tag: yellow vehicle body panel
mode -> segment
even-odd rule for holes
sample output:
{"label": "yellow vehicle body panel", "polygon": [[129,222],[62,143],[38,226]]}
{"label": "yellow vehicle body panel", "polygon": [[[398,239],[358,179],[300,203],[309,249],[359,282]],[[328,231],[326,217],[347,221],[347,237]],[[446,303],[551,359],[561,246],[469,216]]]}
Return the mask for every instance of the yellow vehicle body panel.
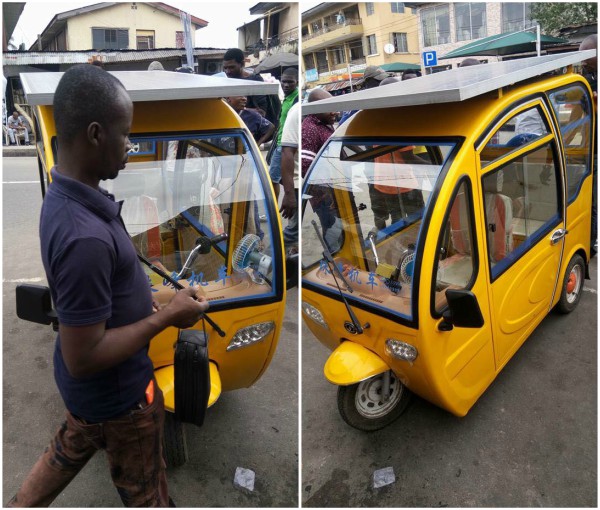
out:
{"label": "yellow vehicle body panel", "polygon": [[[171,365],[166,367],[156,370],[154,374],[158,385],[163,393],[164,399],[164,406],[167,411],[174,412],[175,408],[175,395],[174,372],[174,366]],[[209,398],[207,407],[214,405],[220,396],[222,390],[220,377],[218,367],[214,362],[210,361],[209,363],[210,383],[211,385]]]}
{"label": "yellow vehicle body panel", "polygon": [[[280,302],[273,304],[242,308],[233,311],[211,312],[210,316],[227,334],[222,339],[207,322],[205,328],[209,338],[208,344],[209,356],[219,367],[223,391],[231,391],[237,389],[250,387],[260,378],[270,363],[275,352],[282,327],[283,317],[285,311]],[[174,351],[178,330],[174,328],[168,328],[152,339],[150,343],[149,355],[156,369],[173,363]],[[275,328],[263,340],[242,348],[228,351],[226,350],[234,334],[240,329],[256,323],[270,321],[275,322]],[[202,323],[197,323],[193,329],[202,330]],[[168,299],[169,292],[165,291],[163,299]]]}
{"label": "yellow vehicle body panel", "polygon": [[381,358],[364,347],[351,341],[346,341],[336,348],[329,357],[324,368],[324,374],[328,381],[334,384],[342,386],[354,384],[387,371],[389,368]]}
{"label": "yellow vehicle body panel", "polygon": [[[413,284],[419,287],[416,324],[409,326],[378,314],[376,310],[352,304],[352,308],[361,324],[370,323],[371,327],[359,335],[349,335],[342,325],[349,316],[341,299],[307,288],[303,288],[303,300],[318,308],[330,328],[324,328],[305,316],[305,321],[315,336],[330,349],[342,352],[351,345],[360,345],[365,349],[353,351],[352,365],[376,366],[372,356],[380,357],[382,366],[389,366],[403,383],[416,394],[458,416],[464,416],[543,318],[558,301],[567,263],[577,251],[589,261],[589,243],[592,176],[585,177],[578,197],[567,209],[566,224],[569,232],[559,246],[550,246],[549,234],[493,282],[488,262],[482,176],[499,165],[501,161],[481,170],[477,150],[482,143],[482,135],[507,111],[512,111],[527,98],[543,95],[545,91],[577,83],[590,90],[585,80],[578,75],[566,74],[508,88],[461,102],[358,111],[335,132],[332,139],[376,140],[380,137],[399,141],[440,137],[459,141],[461,145],[447,169],[429,219],[428,233],[421,256],[420,280]],[[470,289],[477,298],[485,324],[477,329],[455,327],[450,331],[438,330],[443,318],[432,315],[432,289],[435,284],[433,270],[437,257],[438,241],[454,191],[463,177],[469,180],[474,202],[474,244],[479,262],[475,279]],[[412,363],[393,358],[385,352],[386,338],[393,338],[412,344],[418,351],[418,358]],[[345,231],[344,243],[335,256],[350,258],[362,241],[358,236],[349,235],[353,227]],[[340,190],[335,190],[340,212],[349,209]],[[338,369],[345,363],[332,355],[326,363]],[[328,380],[343,380],[335,376],[325,368]],[[551,127],[553,133],[562,147],[561,136]],[[547,135],[537,146],[553,138]],[[515,157],[516,150],[503,160]],[[550,109],[549,119],[555,115]]]}

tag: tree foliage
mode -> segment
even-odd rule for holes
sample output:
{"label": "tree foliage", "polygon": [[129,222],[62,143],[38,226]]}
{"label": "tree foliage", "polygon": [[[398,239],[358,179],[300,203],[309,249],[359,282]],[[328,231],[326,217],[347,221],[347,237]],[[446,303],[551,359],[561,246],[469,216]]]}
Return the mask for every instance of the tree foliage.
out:
{"label": "tree foliage", "polygon": [[547,34],[556,34],[558,30],[565,27],[590,23],[597,23],[598,17],[598,4],[595,2],[584,3],[574,2],[558,2],[547,3],[537,2],[531,4],[531,19],[538,21],[543,32]]}

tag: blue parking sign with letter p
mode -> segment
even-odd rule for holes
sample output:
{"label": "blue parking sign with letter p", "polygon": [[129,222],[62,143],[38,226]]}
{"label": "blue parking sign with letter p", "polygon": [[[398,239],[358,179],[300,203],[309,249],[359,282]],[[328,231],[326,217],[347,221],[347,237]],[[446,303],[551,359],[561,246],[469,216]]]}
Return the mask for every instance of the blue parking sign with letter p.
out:
{"label": "blue parking sign with letter p", "polygon": [[427,52],[423,52],[423,59],[424,65],[425,67],[429,67],[437,65],[437,55],[436,51],[429,51]]}

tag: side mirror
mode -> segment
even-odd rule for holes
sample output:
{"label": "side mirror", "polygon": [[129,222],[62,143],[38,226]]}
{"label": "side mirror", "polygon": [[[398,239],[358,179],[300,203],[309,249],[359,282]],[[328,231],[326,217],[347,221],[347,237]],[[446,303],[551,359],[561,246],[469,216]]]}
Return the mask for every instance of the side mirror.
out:
{"label": "side mirror", "polygon": [[298,285],[299,275],[299,254],[297,253],[287,257],[285,262],[286,264],[286,290],[292,289]]}
{"label": "side mirror", "polygon": [[16,287],[16,309],[17,315],[20,319],[40,324],[48,325],[51,324],[56,331],[58,327],[57,315],[52,306],[50,291],[48,287],[28,284],[23,284]]}
{"label": "side mirror", "polygon": [[448,304],[448,309],[443,315],[443,319],[439,326],[439,331],[451,331],[453,327],[478,328],[484,326],[484,320],[476,297],[471,291],[464,289],[446,289],[446,296]]}

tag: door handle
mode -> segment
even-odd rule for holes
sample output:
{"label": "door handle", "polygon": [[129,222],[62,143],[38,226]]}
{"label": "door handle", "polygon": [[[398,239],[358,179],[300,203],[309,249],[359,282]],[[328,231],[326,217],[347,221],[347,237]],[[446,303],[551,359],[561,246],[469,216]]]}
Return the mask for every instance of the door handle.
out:
{"label": "door handle", "polygon": [[568,230],[564,229],[559,229],[554,232],[553,233],[550,240],[552,245],[556,244],[566,236],[568,232]]}

